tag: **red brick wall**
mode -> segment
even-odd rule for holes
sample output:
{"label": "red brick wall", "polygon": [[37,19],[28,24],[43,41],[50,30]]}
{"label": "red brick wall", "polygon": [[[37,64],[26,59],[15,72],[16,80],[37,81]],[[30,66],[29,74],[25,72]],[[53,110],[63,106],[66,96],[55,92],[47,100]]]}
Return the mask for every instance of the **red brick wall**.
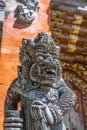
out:
{"label": "red brick wall", "polygon": [[17,66],[19,63],[18,54],[19,50],[19,46],[21,45],[22,38],[31,38],[33,39],[39,32],[43,31],[48,33],[49,35],[50,33],[49,29],[48,20],[49,6],[50,0],[40,0],[39,7],[40,7],[39,12],[37,17],[32,24],[28,27],[27,27],[20,29],[21,28],[20,24],[15,24],[18,27],[14,27],[15,20],[15,18],[13,18],[12,11],[10,14],[7,19],[4,20],[3,32],[2,41],[1,53],[0,62],[0,130],[3,130],[3,124],[4,112],[3,114],[4,108],[4,101],[6,96],[6,92],[9,86],[12,81],[17,75]]}

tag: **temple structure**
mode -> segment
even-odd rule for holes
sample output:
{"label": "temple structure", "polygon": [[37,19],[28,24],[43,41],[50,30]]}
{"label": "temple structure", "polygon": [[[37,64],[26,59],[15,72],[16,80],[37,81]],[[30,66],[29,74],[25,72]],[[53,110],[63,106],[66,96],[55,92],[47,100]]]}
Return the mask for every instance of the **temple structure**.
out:
{"label": "temple structure", "polygon": [[[78,116],[75,114],[71,114],[70,120],[71,124],[71,128],[70,129],[86,130],[87,128],[87,40],[86,36],[87,28],[86,30],[87,22],[87,11],[84,9],[79,8],[78,6],[73,4],[73,5],[62,3],[55,0],[51,0],[51,4],[50,8],[51,12],[50,16],[51,18],[51,23],[50,27],[51,27],[52,36],[54,40],[61,48],[61,53],[60,58],[62,62],[63,69],[64,75],[66,81],[69,85],[75,92],[77,96],[77,101],[75,106],[75,110],[78,114],[80,121],[77,120],[75,125],[75,122],[72,123],[72,116],[74,115]],[[83,123],[84,125],[84,127],[80,127],[82,126]],[[72,3],[74,3],[73,1]],[[77,118],[76,116],[75,118]],[[77,125],[78,123],[78,127]],[[75,127],[76,125],[76,129]],[[82,124],[79,124],[80,123]]]}
{"label": "temple structure", "polygon": [[[11,0],[6,1],[4,0],[0,0],[0,42],[0,88],[1,86],[0,95],[0,130],[3,130],[3,122],[4,114],[3,116],[4,106],[4,102],[8,88],[13,79],[17,76],[17,69],[16,69],[19,63],[18,55],[19,51],[19,47],[21,44],[22,38],[25,38],[34,39],[39,32],[46,32],[47,34],[51,34],[55,42],[55,43],[59,45],[61,49],[60,54],[60,59],[63,70],[63,77],[70,88],[74,91],[77,96],[76,104],[75,105],[71,112],[67,115],[65,117],[64,121],[66,125],[67,130],[86,130],[87,128],[87,40],[86,36],[87,30],[86,28],[87,24],[87,12],[86,10],[87,2],[79,0],[79,5],[78,7],[78,2],[75,0],[39,0],[39,2],[36,7],[38,7],[36,9],[37,15],[33,15],[35,16],[33,20],[28,24],[24,24],[23,21],[19,20],[20,18],[17,17],[15,9],[17,8],[20,2],[21,1]],[[27,18],[27,16],[24,17]]]}

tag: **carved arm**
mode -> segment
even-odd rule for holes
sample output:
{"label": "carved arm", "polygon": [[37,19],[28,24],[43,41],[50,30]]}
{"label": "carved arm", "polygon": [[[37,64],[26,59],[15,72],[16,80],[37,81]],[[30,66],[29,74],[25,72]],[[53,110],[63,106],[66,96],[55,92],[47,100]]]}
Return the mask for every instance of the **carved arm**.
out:
{"label": "carved arm", "polygon": [[17,109],[18,102],[20,101],[20,95],[15,92],[11,90],[11,88],[13,84],[12,84],[10,88],[8,90],[7,95],[5,100],[4,109],[4,116],[5,114],[4,119],[4,130],[13,130],[11,129],[18,130],[22,130],[23,124],[23,119],[21,117],[21,112],[18,110]]}
{"label": "carved arm", "polygon": [[64,115],[65,114],[72,108],[75,103],[76,97],[74,93],[72,91],[66,84],[64,81],[65,80],[60,80],[59,84],[58,85],[59,96],[59,100],[57,104],[53,105],[50,109],[53,115],[55,124],[61,121]]}

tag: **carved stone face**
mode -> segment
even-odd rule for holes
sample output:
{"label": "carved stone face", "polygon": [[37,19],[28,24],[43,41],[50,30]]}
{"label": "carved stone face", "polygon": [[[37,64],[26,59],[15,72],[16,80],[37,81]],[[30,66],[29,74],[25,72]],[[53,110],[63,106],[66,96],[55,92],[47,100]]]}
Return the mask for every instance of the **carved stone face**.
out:
{"label": "carved stone face", "polygon": [[[45,51],[43,45],[41,49],[41,46],[39,50],[41,51],[37,51],[35,54],[35,61],[31,67],[30,72],[30,77],[33,82],[38,82],[40,84],[46,86],[44,85],[51,86],[55,86],[56,84],[58,73],[57,74],[58,68],[58,64],[57,55],[54,51],[52,55],[51,53]],[[39,46],[38,47],[39,49]]]}
{"label": "carved stone face", "polygon": [[36,3],[31,1],[23,0],[19,6],[18,4],[19,15],[18,16],[20,20],[26,23],[30,23],[31,22],[36,18],[38,10],[38,2],[36,2]]}
{"label": "carved stone face", "polygon": [[59,78],[60,80],[61,76],[61,69],[59,59],[58,61],[59,56],[59,52],[60,48],[57,46],[56,46],[54,42],[50,36],[44,33],[40,33],[34,40],[34,41],[26,39],[23,39],[22,46],[20,52],[20,61],[22,65],[22,72],[21,76],[25,79],[27,79],[28,82],[32,84],[37,84],[38,86],[47,87],[56,87]]}

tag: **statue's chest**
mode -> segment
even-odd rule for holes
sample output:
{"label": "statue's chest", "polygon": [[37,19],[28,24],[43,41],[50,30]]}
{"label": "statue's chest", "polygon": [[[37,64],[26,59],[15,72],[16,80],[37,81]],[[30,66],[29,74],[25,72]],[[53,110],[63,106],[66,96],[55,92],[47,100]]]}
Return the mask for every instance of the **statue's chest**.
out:
{"label": "statue's chest", "polygon": [[30,91],[23,95],[24,99],[23,97],[22,100],[25,100],[27,106],[31,106],[31,105],[34,101],[39,100],[47,104],[56,104],[58,101],[59,97],[58,90],[54,89],[46,90],[37,89],[39,90],[34,90]]}

